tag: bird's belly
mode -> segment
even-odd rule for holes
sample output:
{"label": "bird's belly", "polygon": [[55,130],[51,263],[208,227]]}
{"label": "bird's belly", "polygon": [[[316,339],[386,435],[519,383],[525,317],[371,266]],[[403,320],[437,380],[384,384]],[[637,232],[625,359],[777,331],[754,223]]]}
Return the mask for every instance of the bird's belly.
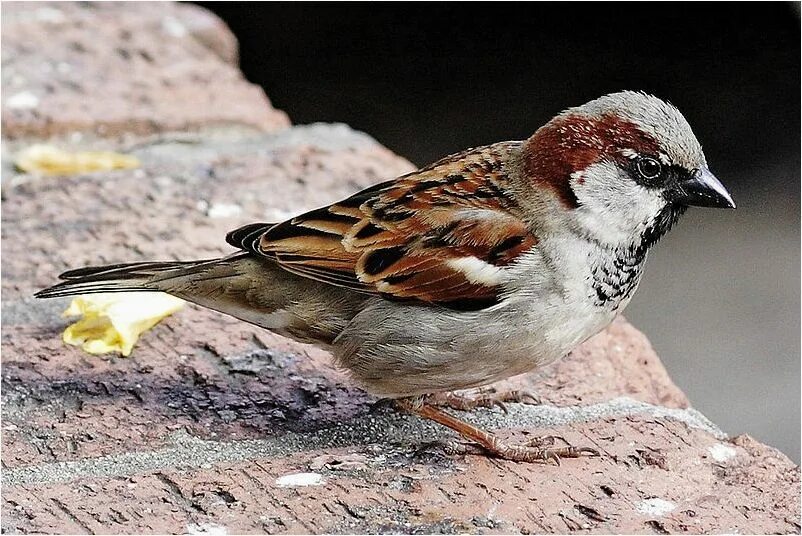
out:
{"label": "bird's belly", "polygon": [[495,334],[482,337],[474,343],[466,341],[461,356],[456,358],[468,367],[472,365],[477,373],[476,381],[484,380],[485,384],[549,365],[569,353],[587,339],[605,328],[614,319],[615,314],[592,307],[561,303],[552,307],[539,310],[514,311],[495,324]]}
{"label": "bird's belly", "polygon": [[[411,312],[397,305],[389,310],[381,306],[371,316],[370,311],[360,314],[353,331],[347,330],[335,344],[335,357],[367,390],[381,396],[401,397],[482,386],[544,366],[567,354],[583,341],[605,327],[615,315],[600,314],[598,309],[556,302],[550,306],[534,307],[530,304],[515,304],[499,310],[465,314],[435,309]],[[395,318],[388,322],[387,314]]]}

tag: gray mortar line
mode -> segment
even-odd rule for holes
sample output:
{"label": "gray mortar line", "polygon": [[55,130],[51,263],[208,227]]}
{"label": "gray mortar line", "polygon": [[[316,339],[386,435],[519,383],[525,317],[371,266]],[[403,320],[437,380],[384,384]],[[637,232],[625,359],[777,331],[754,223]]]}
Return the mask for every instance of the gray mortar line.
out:
{"label": "gray mortar line", "polygon": [[[343,123],[328,123],[319,122],[303,125],[293,125],[276,131],[265,133],[246,128],[221,129],[208,127],[194,133],[178,132],[168,132],[135,140],[124,147],[95,146],[89,138],[76,145],[65,140],[66,145],[88,149],[118,150],[136,156],[142,163],[141,169],[147,170],[155,165],[166,165],[172,168],[181,163],[194,163],[215,159],[221,155],[233,156],[240,154],[270,154],[287,148],[306,146],[333,152],[384,147],[368,134],[354,129]],[[46,176],[18,172],[14,167],[13,156],[27,141],[21,142],[2,139],[2,183],[12,187],[28,182],[44,180]],[[112,174],[107,178],[112,181],[116,175],[123,178],[124,174]],[[94,141],[109,141],[103,138]]]}
{"label": "gray mortar line", "polygon": [[198,136],[192,143],[165,137],[144,144],[129,152],[139,157],[146,165],[165,160],[173,164],[177,161],[200,161],[221,154],[230,156],[240,154],[272,153],[290,147],[310,146],[325,151],[342,151],[381,146],[375,139],[363,132],[355,130],[343,123],[315,123],[307,125],[297,125],[274,132],[237,137]]}
{"label": "gray mortar line", "polygon": [[[216,463],[280,457],[299,452],[364,444],[424,442],[443,435],[444,429],[433,423],[393,412],[380,415],[369,415],[350,422],[308,433],[290,433],[264,440],[212,441],[195,438],[182,431],[170,436],[174,446],[154,451],[125,453],[67,462],[51,463],[3,470],[2,483],[7,486],[58,483],[83,478],[107,478],[122,477],[169,468],[182,469],[198,469]],[[607,402],[586,406],[558,407],[547,405],[536,406],[510,403],[507,415],[487,410],[464,414],[467,420],[479,426],[490,428],[512,427],[517,428],[526,427],[549,428],[619,416],[646,415],[656,418],[677,420],[691,427],[705,431],[719,439],[727,438],[725,433],[695,409],[673,409],[641,402],[625,397],[620,397]]]}

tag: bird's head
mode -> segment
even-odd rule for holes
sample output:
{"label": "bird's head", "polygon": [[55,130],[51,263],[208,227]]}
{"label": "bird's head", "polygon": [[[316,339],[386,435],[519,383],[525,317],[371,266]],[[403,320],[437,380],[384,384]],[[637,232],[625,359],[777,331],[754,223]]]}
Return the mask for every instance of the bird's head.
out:
{"label": "bird's head", "polygon": [[735,204],[727,191],[709,169],[701,146],[685,118],[673,105],[644,93],[625,91],[604,96],[578,107],[568,109],[551,120],[526,141],[523,152],[523,171],[527,180],[570,214],[570,223],[600,242],[612,245],[639,242],[647,248],[669,230],[688,206],[735,208]]}

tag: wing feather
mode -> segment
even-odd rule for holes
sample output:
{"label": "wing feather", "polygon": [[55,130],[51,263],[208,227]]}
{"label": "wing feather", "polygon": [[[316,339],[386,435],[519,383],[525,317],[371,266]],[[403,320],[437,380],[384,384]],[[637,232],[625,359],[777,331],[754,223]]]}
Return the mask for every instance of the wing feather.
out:
{"label": "wing feather", "polygon": [[275,225],[247,226],[229,234],[230,242],[272,259],[285,269],[301,276],[361,292],[374,293],[390,299],[413,300],[468,310],[486,307],[500,300],[507,268],[538,242],[520,216],[520,211],[511,193],[505,163],[522,142],[506,142],[463,152],[443,159],[419,171],[373,186],[337,203],[307,213]]}

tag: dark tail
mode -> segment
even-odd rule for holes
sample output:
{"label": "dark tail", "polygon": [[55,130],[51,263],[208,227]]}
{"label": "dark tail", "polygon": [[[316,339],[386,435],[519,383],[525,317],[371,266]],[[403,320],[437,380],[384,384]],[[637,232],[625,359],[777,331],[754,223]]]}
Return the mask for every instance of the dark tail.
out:
{"label": "dark tail", "polygon": [[128,292],[133,291],[164,291],[166,281],[194,272],[196,268],[201,268],[221,259],[212,260],[173,262],[142,262],[81,268],[62,273],[59,277],[63,282],[35,293],[36,298],[51,298],[94,293]]}

